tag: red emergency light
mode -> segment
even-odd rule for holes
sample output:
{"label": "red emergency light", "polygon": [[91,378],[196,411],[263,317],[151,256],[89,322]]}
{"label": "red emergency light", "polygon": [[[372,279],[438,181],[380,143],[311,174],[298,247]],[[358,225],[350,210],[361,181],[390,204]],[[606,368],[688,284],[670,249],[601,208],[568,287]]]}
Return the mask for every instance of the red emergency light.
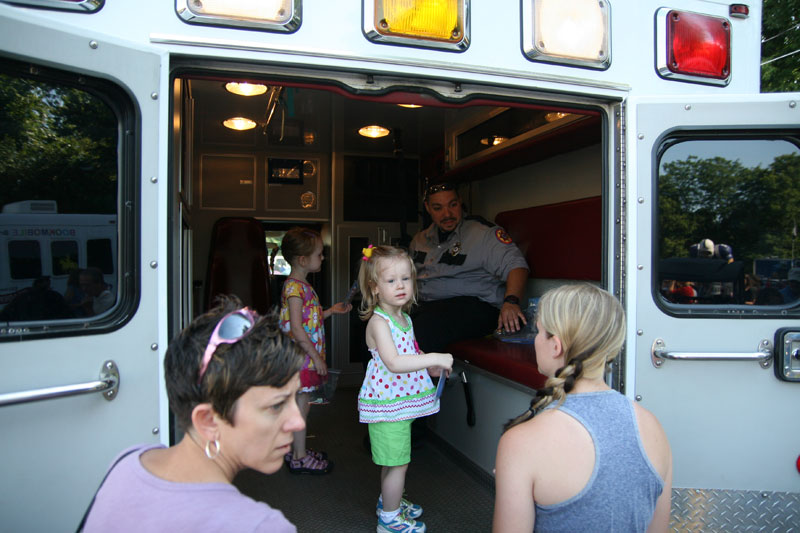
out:
{"label": "red emergency light", "polygon": [[721,80],[729,79],[731,62],[730,45],[730,22],[724,18],[674,10],[669,12],[666,18],[667,26],[667,68],[677,75],[696,76]]}

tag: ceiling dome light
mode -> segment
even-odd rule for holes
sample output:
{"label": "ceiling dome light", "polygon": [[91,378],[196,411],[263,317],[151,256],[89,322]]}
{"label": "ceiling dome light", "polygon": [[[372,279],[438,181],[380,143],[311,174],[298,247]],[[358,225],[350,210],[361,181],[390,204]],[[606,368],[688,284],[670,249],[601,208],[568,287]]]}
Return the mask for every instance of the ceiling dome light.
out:
{"label": "ceiling dome light", "polygon": [[256,122],[250,119],[242,117],[233,117],[223,121],[223,125],[228,128],[239,131],[249,130],[255,128],[257,124]]}
{"label": "ceiling dome light", "polygon": [[267,90],[267,86],[262,84],[253,84],[245,82],[229,82],[225,84],[226,90],[234,94],[245,96],[254,96],[264,94]]}
{"label": "ceiling dome light", "polygon": [[368,125],[370,126],[365,126],[359,129],[358,132],[362,136],[370,138],[379,138],[387,136],[390,132],[390,130],[384,127],[377,125]]}
{"label": "ceiling dome light", "polygon": [[481,139],[481,144],[485,145],[496,146],[508,140],[508,138],[501,136],[493,135],[486,138]]}
{"label": "ceiling dome light", "polygon": [[553,122],[561,119],[566,117],[570,114],[569,113],[559,112],[550,112],[545,115],[545,120],[548,122]]}

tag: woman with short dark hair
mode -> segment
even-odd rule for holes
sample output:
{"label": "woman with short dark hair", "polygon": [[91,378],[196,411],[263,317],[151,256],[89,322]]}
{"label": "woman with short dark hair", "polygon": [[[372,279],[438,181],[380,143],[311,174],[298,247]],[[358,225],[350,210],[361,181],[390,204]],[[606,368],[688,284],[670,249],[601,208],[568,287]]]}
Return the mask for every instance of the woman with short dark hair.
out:
{"label": "woman with short dark hair", "polygon": [[231,483],[235,475],[247,467],[270,475],[280,468],[293,440],[293,432],[303,429],[304,423],[295,399],[299,384],[299,371],[304,360],[292,342],[281,334],[275,315],[261,317],[234,298],[226,298],[216,308],[197,318],[170,343],[164,362],[166,385],[171,410],[185,434],[179,443],[168,448],[158,445],[140,445],[125,451],[115,462],[97,494],[86,519],[84,531],[99,531],[290,532],[297,531],[281,512],[241,494]]}

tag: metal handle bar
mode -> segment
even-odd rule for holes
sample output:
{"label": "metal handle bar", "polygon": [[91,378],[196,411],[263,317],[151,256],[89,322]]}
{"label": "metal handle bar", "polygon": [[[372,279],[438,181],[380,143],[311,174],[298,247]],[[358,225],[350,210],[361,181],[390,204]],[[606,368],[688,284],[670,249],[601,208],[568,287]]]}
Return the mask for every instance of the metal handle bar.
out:
{"label": "metal handle bar", "polygon": [[62,386],[57,386],[12,393],[0,394],[0,407],[70,396],[100,392],[107,401],[111,401],[116,397],[120,382],[120,378],[117,366],[111,359],[103,363],[98,380],[94,381]]}
{"label": "metal handle bar", "polygon": [[768,339],[762,339],[759,344],[756,352],[747,353],[727,352],[673,352],[667,351],[666,344],[663,339],[657,338],[653,343],[651,349],[651,360],[653,365],[657,368],[661,367],[666,359],[677,360],[733,361],[758,361],[761,367],[766,369],[771,366],[773,357],[772,348],[772,342]]}

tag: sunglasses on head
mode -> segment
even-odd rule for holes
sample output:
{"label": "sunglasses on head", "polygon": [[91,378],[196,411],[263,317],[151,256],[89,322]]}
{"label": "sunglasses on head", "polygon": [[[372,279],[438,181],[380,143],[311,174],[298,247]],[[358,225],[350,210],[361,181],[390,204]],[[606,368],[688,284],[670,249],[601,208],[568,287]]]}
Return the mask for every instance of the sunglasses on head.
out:
{"label": "sunglasses on head", "polygon": [[427,200],[430,196],[439,192],[446,191],[455,190],[455,186],[448,182],[447,182],[433,184],[428,186],[425,192],[424,199]]}
{"label": "sunglasses on head", "polygon": [[200,383],[208,367],[212,356],[220,344],[234,344],[245,336],[254,325],[257,319],[258,315],[247,307],[230,312],[221,318],[215,327],[212,333],[204,353],[200,368],[197,382]]}

